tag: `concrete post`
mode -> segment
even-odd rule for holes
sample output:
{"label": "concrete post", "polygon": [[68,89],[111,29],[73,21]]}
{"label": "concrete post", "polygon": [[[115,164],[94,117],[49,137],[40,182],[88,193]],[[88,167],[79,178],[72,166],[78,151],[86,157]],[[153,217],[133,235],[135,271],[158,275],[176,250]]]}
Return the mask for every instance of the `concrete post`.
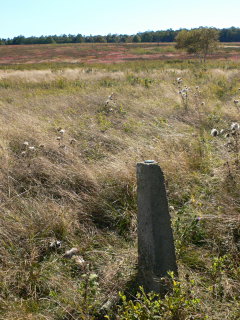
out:
{"label": "concrete post", "polygon": [[164,293],[166,288],[160,279],[167,276],[168,271],[173,271],[177,276],[177,268],[172,230],[171,227],[171,220],[169,212],[163,172],[157,163],[152,160],[148,160],[143,163],[137,163],[137,182],[138,204],[138,265],[140,286],[141,284],[146,291],[154,291],[158,293]]}

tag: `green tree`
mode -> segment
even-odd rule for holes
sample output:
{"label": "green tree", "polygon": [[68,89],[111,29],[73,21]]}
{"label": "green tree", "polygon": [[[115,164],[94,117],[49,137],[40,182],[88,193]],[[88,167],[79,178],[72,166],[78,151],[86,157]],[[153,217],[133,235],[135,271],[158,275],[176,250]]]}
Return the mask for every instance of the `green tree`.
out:
{"label": "green tree", "polygon": [[13,38],[12,43],[12,44],[17,45],[24,44],[25,38],[24,36],[20,35],[18,36]]}
{"label": "green tree", "polygon": [[100,35],[95,36],[93,37],[93,41],[96,43],[106,43],[107,41],[105,37]]}
{"label": "green tree", "polygon": [[77,34],[77,35],[73,37],[73,42],[76,43],[83,43],[84,41],[84,39],[82,35],[81,34]]}
{"label": "green tree", "polygon": [[201,26],[201,28],[189,30],[181,30],[178,34],[175,39],[176,41],[176,48],[179,49],[183,49],[187,51],[188,53],[193,54],[197,54],[204,62],[206,59],[207,55],[213,52],[217,49],[219,36],[219,32],[217,29],[213,28],[202,28]]}
{"label": "green tree", "polygon": [[153,32],[145,32],[141,34],[141,42],[152,42],[153,40]]}
{"label": "green tree", "polygon": [[116,43],[117,41],[117,35],[115,34],[108,34],[106,37],[107,43]]}
{"label": "green tree", "polygon": [[132,40],[132,42],[136,43],[140,43],[141,41],[141,37],[139,35],[135,35]]}

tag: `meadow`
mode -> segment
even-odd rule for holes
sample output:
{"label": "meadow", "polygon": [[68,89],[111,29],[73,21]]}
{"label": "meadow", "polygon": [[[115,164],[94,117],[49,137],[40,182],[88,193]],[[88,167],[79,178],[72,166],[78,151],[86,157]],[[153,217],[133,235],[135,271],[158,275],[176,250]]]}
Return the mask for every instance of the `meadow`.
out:
{"label": "meadow", "polygon": [[[240,144],[240,65],[238,44],[223,48],[204,64],[175,50],[173,46],[139,45],[68,45],[0,47],[0,296],[0,319],[36,320],[116,319],[213,320],[225,319],[234,320],[240,319],[240,222],[239,218],[240,162],[239,156]],[[180,278],[173,278],[173,290],[164,298],[141,292],[135,281],[137,260],[136,227],[137,212],[136,195],[136,163],[148,159],[155,159],[164,171],[174,234]],[[122,51],[122,59],[109,58]],[[156,55],[165,56],[158,59]]]}
{"label": "meadow", "polygon": [[[54,44],[32,45],[4,45],[0,46],[0,68],[5,68],[6,65],[12,65],[16,68],[33,68],[33,64],[37,64],[36,68],[41,68],[42,64],[48,63],[54,67],[55,63],[61,64],[59,63],[69,64],[70,68],[74,63],[74,68],[78,64],[95,64],[101,63],[108,64],[128,61],[151,60],[181,60],[192,59],[195,57],[175,49],[175,43],[119,43],[115,44],[109,43],[83,43],[81,44]],[[221,43],[217,52],[209,56],[209,59],[217,60],[239,60],[240,56],[240,47],[239,43]]]}

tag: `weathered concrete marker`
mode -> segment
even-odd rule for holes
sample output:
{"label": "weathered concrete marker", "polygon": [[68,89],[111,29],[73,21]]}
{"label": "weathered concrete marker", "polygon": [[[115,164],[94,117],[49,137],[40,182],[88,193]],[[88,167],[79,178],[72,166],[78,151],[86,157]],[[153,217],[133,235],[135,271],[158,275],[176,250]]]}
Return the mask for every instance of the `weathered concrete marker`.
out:
{"label": "weathered concrete marker", "polygon": [[174,245],[173,236],[171,226],[171,220],[169,212],[163,172],[157,163],[151,159],[137,165],[137,176],[138,210],[138,259],[139,281],[146,291],[154,291],[162,294],[165,290],[161,278],[167,276],[168,271],[172,271],[177,275],[177,268]]}

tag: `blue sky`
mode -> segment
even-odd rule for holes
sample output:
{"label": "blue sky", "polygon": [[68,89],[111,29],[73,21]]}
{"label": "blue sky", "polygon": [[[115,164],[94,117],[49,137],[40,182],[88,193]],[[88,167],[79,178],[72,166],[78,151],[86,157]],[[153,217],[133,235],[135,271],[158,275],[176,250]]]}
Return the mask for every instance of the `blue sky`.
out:
{"label": "blue sky", "polygon": [[221,28],[233,26],[240,27],[240,0],[197,0],[127,0],[31,0],[0,0],[0,38],[13,37],[19,35],[29,36],[33,35],[37,36],[44,35],[77,34],[90,35],[114,33],[132,34],[149,30],[164,30],[170,28],[174,29],[185,28],[190,28],[202,26],[212,26]]}

